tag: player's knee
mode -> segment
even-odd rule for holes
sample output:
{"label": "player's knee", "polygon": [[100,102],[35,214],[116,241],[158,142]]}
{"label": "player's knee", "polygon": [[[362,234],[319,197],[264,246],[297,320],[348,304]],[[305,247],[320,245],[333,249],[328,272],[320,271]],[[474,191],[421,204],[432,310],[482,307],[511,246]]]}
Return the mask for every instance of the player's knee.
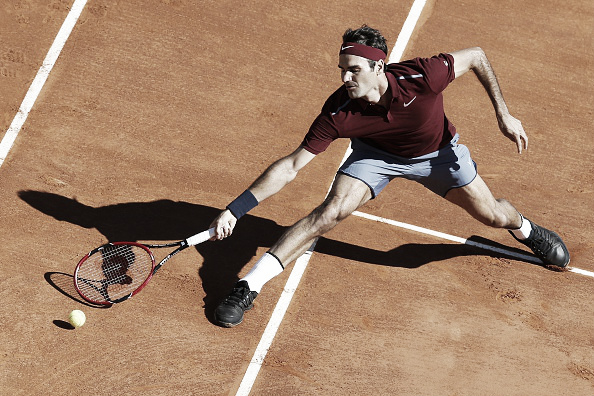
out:
{"label": "player's knee", "polygon": [[483,214],[483,215],[480,219],[482,223],[490,227],[497,228],[501,228],[506,227],[509,223],[508,219],[504,212],[499,210],[495,209]]}
{"label": "player's knee", "polygon": [[315,210],[315,227],[318,234],[322,234],[330,230],[334,227],[348,215],[342,208],[341,205],[335,202],[325,202]]}

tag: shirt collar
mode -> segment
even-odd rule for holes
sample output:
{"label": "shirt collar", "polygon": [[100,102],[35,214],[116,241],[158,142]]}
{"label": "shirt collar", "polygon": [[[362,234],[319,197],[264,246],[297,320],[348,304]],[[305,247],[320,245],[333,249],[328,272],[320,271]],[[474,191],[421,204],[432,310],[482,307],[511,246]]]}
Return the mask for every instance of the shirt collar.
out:
{"label": "shirt collar", "polygon": [[391,90],[392,98],[392,102],[396,101],[400,96],[400,92],[398,88],[398,85],[396,77],[391,73],[385,73],[388,81],[389,86],[388,90],[389,88]]}
{"label": "shirt collar", "polygon": [[[385,73],[388,83],[388,89],[392,96],[390,104],[390,108],[387,109],[389,113],[392,103],[395,102],[400,96],[400,91],[399,91],[396,77],[391,73]],[[362,99],[355,100],[359,105],[364,112],[371,104]]]}

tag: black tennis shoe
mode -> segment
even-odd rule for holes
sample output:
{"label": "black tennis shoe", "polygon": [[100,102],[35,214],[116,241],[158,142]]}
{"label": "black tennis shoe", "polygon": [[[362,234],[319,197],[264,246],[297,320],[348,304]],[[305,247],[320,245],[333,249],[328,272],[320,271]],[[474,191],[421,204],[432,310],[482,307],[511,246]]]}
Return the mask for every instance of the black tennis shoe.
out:
{"label": "black tennis shoe", "polygon": [[570,263],[570,255],[566,246],[560,237],[556,233],[538,225],[532,222],[530,222],[532,228],[529,236],[526,240],[521,240],[514,235],[511,231],[509,231],[512,236],[521,243],[529,247],[539,259],[541,259],[546,265],[552,265],[564,268]]}
{"label": "black tennis shoe", "polygon": [[239,325],[243,320],[244,312],[252,308],[254,299],[257,297],[258,293],[254,291],[250,291],[248,283],[244,281],[237,282],[229,296],[226,297],[217,307],[214,314],[215,321],[220,325],[224,327],[233,327]]}

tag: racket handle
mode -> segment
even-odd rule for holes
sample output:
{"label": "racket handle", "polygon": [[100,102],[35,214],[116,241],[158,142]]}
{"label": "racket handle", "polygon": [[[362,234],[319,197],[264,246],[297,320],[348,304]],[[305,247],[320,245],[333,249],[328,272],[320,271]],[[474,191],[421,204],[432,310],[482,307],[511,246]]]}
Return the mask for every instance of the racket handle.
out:
{"label": "racket handle", "polygon": [[193,246],[199,244],[208,240],[214,236],[215,234],[215,229],[214,227],[199,233],[193,236],[189,237],[186,241],[189,246]]}

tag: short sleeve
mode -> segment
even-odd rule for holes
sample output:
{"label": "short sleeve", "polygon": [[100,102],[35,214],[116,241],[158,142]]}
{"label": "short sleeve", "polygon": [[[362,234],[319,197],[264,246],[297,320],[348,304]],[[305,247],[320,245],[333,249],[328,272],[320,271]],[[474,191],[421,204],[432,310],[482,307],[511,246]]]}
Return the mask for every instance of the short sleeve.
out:
{"label": "short sleeve", "polygon": [[425,79],[430,89],[435,93],[440,93],[455,79],[454,62],[453,55],[442,53],[441,54],[428,58],[418,58],[418,63],[424,70]]}
{"label": "short sleeve", "polygon": [[313,122],[308,132],[302,142],[301,146],[311,153],[316,155],[326,150],[329,145],[336,139],[338,138],[338,133],[332,122],[329,114],[322,112]]}

